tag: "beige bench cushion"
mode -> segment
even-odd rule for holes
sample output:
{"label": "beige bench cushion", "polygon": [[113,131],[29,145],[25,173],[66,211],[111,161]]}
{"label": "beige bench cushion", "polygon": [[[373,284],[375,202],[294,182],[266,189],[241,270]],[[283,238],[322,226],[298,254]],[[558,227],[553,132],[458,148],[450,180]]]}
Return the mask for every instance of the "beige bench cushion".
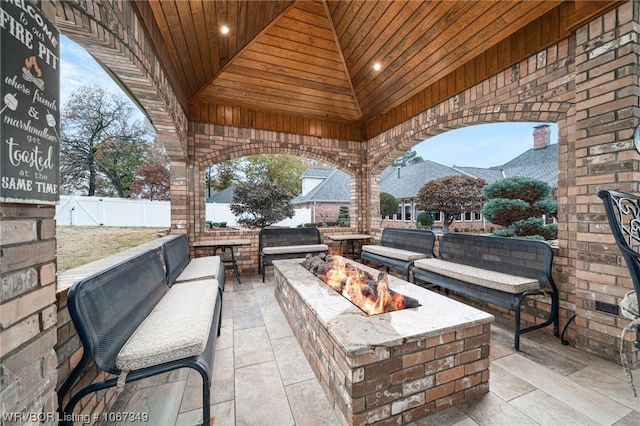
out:
{"label": "beige bench cushion", "polygon": [[366,251],[375,254],[387,257],[404,261],[411,261],[419,259],[423,259],[428,257],[426,254],[394,248],[377,245],[362,245],[362,251]]}
{"label": "beige bench cushion", "polygon": [[219,277],[221,260],[220,256],[206,256],[191,259],[190,261],[184,269],[176,279],[176,282],[182,282],[206,279],[216,279]]}
{"label": "beige bench cushion", "polygon": [[215,309],[216,300],[218,296],[218,280],[211,280],[194,281],[172,286],[121,349],[116,360],[116,366],[123,371],[132,371],[187,357],[198,355],[204,351],[209,335]]}
{"label": "beige bench cushion", "polygon": [[525,291],[541,289],[538,280],[492,271],[457,263],[444,261],[440,259],[431,258],[419,260],[414,263],[414,267],[434,272],[449,277],[481,286],[509,293],[517,294]]}
{"label": "beige bench cushion", "polygon": [[325,244],[310,244],[306,245],[302,245],[280,246],[264,247],[261,252],[266,255],[288,254],[295,253],[302,253],[300,254],[328,251],[328,246]]}

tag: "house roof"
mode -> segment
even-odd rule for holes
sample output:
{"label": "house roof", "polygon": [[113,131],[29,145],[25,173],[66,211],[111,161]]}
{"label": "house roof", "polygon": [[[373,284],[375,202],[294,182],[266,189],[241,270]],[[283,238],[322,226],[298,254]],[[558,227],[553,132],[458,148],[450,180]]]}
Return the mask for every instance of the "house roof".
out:
{"label": "house roof", "polygon": [[302,173],[301,178],[326,178],[332,174],[335,169],[317,168],[309,168]]}
{"label": "house roof", "polygon": [[436,179],[448,176],[461,175],[462,173],[452,168],[429,160],[424,160],[426,161],[399,168],[394,168],[390,166],[381,173],[380,184],[380,191],[388,193],[392,195],[396,198],[409,198],[414,197],[425,183]]}
{"label": "house roof", "polygon": [[557,144],[553,144],[537,149],[533,148],[516,157],[503,165],[489,168],[469,167],[462,167],[458,166],[448,167],[441,164],[426,160],[422,162],[400,168],[387,167],[380,175],[380,191],[389,193],[398,199],[415,197],[420,189],[425,183],[445,176],[464,175],[483,179],[488,183],[492,183],[507,177],[522,176],[538,179],[543,181],[553,188],[558,186],[557,167]]}
{"label": "house roof", "polygon": [[215,193],[211,196],[206,198],[206,203],[230,204],[232,201],[235,189],[235,186],[231,186]]}
{"label": "house roof", "polygon": [[[324,177],[324,181],[319,184],[304,196],[300,195],[294,198],[291,202],[294,205],[316,201],[325,202],[339,202],[350,203],[350,179],[349,175],[337,169],[309,169],[303,173],[302,177]],[[320,176],[326,173],[326,176]]]}
{"label": "house roof", "polygon": [[501,169],[499,168],[488,168],[468,167],[454,166],[453,168],[468,176],[484,179],[488,183],[492,183],[505,177]]}
{"label": "house roof", "polygon": [[536,149],[532,148],[500,167],[504,172],[506,177],[523,176],[538,179],[546,182],[551,188],[558,187],[557,144],[552,144],[544,147]]}

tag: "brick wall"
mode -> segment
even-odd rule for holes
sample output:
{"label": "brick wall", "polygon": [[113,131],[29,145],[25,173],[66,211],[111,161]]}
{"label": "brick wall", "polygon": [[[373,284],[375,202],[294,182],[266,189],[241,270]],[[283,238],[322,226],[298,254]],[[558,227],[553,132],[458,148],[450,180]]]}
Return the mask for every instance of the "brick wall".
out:
{"label": "brick wall", "polygon": [[349,207],[352,228],[362,231],[366,228],[366,215],[363,211],[361,190],[364,186],[365,171],[361,165],[361,142],[322,138],[311,136],[287,134],[279,132],[200,123],[191,123],[189,133],[189,148],[195,153],[188,167],[189,173],[187,177],[189,198],[192,214],[190,222],[189,234],[198,239],[203,235],[205,223],[205,200],[203,195],[205,188],[205,169],[212,164],[232,159],[261,154],[287,154],[303,156],[332,164],[350,175],[351,203]]}
{"label": "brick wall", "polygon": [[[627,192],[640,193],[640,155],[633,147],[632,133],[640,121],[640,24],[640,2],[634,1],[625,4],[579,29],[576,38],[576,76],[575,137],[567,149],[569,189],[566,201],[570,208],[568,212],[568,238],[572,243],[569,256],[575,260],[575,275],[572,280],[575,288],[577,347],[613,359],[618,357],[621,330],[629,321],[620,317],[595,310],[595,301],[617,304],[626,292],[633,288],[627,268],[611,235],[602,203],[597,196],[598,189],[617,189]],[[631,362],[640,366],[640,352],[632,349],[632,341],[636,336],[631,332],[624,345]]]}
{"label": "brick wall", "polygon": [[2,414],[18,412],[34,415],[43,414],[46,424],[54,424],[55,417],[45,417],[56,412],[57,357],[55,352],[57,316],[56,301],[56,248],[54,215],[55,205],[10,204],[2,203],[0,207],[0,265],[1,280],[0,295],[0,369]]}
{"label": "brick wall", "polygon": [[[227,240],[246,239],[250,240],[250,244],[234,247],[234,253],[240,274],[256,274],[258,270],[258,258],[259,230],[255,229],[246,229],[236,230],[231,228],[224,230],[206,231],[197,239],[201,241],[212,240]],[[330,235],[342,235],[354,233],[352,229],[341,227],[329,227],[320,229],[322,243],[328,245],[330,253],[339,253],[341,245],[339,241],[334,241],[329,238]],[[211,249],[197,248],[193,250],[193,256],[200,256],[211,255]],[[231,268],[228,264],[225,271],[227,279],[235,279]],[[218,255],[228,256],[228,254],[218,252]]]}

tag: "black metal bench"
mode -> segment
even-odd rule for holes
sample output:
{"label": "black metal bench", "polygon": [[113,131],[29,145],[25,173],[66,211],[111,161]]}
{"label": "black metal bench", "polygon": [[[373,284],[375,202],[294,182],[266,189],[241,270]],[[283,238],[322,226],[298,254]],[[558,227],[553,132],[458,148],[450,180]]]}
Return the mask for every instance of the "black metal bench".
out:
{"label": "black metal bench", "polygon": [[166,274],[169,285],[177,283],[210,278],[217,279],[220,285],[220,291],[224,291],[225,277],[225,267],[220,256],[207,256],[190,259],[189,254],[189,248],[186,235],[183,234],[174,239],[163,243],[162,248],[162,252],[166,270]]}
{"label": "black metal bench", "polygon": [[320,232],[317,228],[265,228],[260,231],[259,236],[259,271],[262,275],[263,283],[265,279],[265,267],[272,264],[272,260],[281,259],[303,258],[308,254],[314,255],[324,253],[328,253],[328,246],[322,243]]}
{"label": "black metal bench", "polygon": [[[77,282],[70,288],[67,299],[69,312],[83,346],[82,358],[63,383],[58,393],[59,408],[62,419],[71,419],[74,407],[85,395],[104,389],[117,386],[184,367],[195,369],[202,376],[203,421],[206,426],[210,424],[210,392],[214,347],[220,328],[222,298],[217,280],[211,279],[181,283],[168,287],[166,282],[165,271],[158,251],[149,250]],[[109,374],[106,380],[86,385],[78,380],[92,359],[101,371]],[[65,398],[77,382],[80,389],[75,389],[65,406]]]}
{"label": "black metal bench", "polygon": [[363,245],[361,251],[361,259],[385,266],[388,272],[390,268],[398,270],[402,272],[406,275],[406,280],[410,282],[410,273],[415,260],[420,259],[433,257],[433,253],[435,241],[435,236],[433,232],[429,230],[421,229],[385,228],[382,233],[380,245]]}
{"label": "black metal bench", "polygon": [[[547,243],[541,241],[452,233],[447,233],[440,238],[438,258],[417,260],[413,271],[414,283],[421,281],[431,286],[435,285],[515,312],[514,348],[519,351],[521,334],[541,328],[554,323],[554,336],[559,337],[559,293],[552,277],[553,250]],[[551,297],[551,312],[545,322],[521,329],[520,319],[522,305],[527,297],[543,294]],[[548,283],[549,289],[544,290]]]}
{"label": "black metal bench", "polygon": [[[605,209],[612,233],[626,263],[634,287],[633,291],[628,292],[619,304],[622,315],[632,321],[624,328],[621,337],[621,342],[625,341],[625,335],[635,329],[636,333],[635,348],[640,349],[640,216],[640,196],[612,190],[600,190],[597,195],[603,200]],[[629,384],[635,397],[636,393],[623,344],[621,343],[620,352],[622,364]]]}

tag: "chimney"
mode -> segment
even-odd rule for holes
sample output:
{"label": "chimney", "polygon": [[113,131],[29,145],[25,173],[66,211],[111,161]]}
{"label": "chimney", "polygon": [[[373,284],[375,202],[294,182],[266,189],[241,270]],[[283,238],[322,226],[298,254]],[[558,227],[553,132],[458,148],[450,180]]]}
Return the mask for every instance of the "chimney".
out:
{"label": "chimney", "polygon": [[550,145],[550,126],[545,124],[534,127],[533,135],[534,141],[534,149],[538,149],[543,148]]}

